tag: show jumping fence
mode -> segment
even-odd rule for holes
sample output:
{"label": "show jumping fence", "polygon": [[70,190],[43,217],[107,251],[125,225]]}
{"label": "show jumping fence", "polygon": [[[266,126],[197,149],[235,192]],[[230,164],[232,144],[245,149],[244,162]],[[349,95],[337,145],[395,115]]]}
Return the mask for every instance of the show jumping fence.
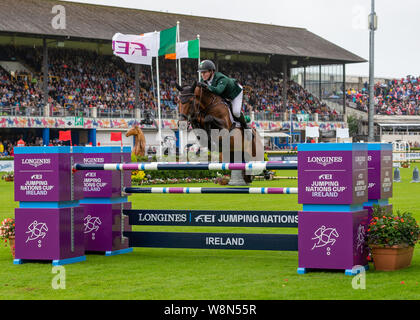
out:
{"label": "show jumping fence", "polygon": [[[298,273],[305,273],[307,269],[345,269],[345,274],[354,274],[353,267],[357,265],[367,266],[367,251],[363,236],[366,232],[369,221],[369,213],[373,205],[390,206],[386,200],[392,195],[392,150],[385,144],[303,144],[299,146],[298,188],[197,188],[193,187],[143,188],[131,186],[131,170],[243,170],[253,173],[263,170],[297,169],[298,161],[282,161],[239,163],[130,163],[130,148],[107,147],[15,147],[15,200],[21,202],[16,211],[16,264],[33,260],[52,260],[55,265],[84,261],[86,252],[96,251],[111,255],[132,252],[134,247],[269,250],[298,251],[299,266]],[[126,195],[135,193],[150,194],[266,194],[278,195],[283,194],[298,194],[298,203],[303,204],[302,211],[247,211],[193,210],[156,210],[132,209]],[[299,219],[299,234],[265,234],[170,232],[148,232],[132,231],[132,225],[189,226],[265,227],[297,228]],[[368,185],[374,186],[376,190],[368,190]]]}

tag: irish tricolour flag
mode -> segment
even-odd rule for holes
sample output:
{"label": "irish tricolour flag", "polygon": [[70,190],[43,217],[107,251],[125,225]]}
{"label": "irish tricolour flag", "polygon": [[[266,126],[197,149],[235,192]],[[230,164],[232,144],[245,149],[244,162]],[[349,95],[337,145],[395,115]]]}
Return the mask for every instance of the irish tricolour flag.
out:
{"label": "irish tricolour flag", "polygon": [[173,59],[190,58],[194,58],[198,59],[200,57],[199,52],[199,39],[195,39],[195,40],[186,41],[182,42],[177,42],[176,45],[176,53],[174,54],[166,54],[165,57],[167,59]]}
{"label": "irish tricolour flag", "polygon": [[177,27],[175,27],[157,32],[151,32],[139,35],[134,35],[130,34],[128,35],[117,33],[112,37],[112,48],[114,54],[122,58],[127,62],[132,63],[152,65],[152,57],[163,56],[161,55],[171,54],[176,52],[176,31]]}

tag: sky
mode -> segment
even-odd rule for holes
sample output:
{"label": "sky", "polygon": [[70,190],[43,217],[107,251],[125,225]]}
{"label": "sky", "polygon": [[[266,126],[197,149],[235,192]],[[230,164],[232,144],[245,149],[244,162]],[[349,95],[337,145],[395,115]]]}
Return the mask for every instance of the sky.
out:
{"label": "sky", "polygon": [[[214,0],[210,1],[196,0],[156,0],[150,1],[136,0],[62,0],[65,1],[96,4],[119,7],[174,13],[271,24],[282,26],[299,27],[304,28],[369,61],[369,32],[367,22],[371,7],[371,0],[256,0]],[[378,17],[378,28],[375,33],[374,64],[374,77],[399,78],[408,75],[420,76],[420,40],[417,34],[418,28],[417,20],[420,15],[420,0],[375,0],[375,11]],[[364,63],[346,65],[346,75],[369,76],[369,62]]]}

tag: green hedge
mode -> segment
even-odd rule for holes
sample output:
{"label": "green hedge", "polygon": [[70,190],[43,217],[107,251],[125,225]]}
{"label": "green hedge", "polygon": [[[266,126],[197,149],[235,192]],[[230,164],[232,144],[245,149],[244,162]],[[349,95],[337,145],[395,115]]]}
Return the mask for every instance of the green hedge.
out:
{"label": "green hedge", "polygon": [[145,170],[146,177],[149,179],[172,179],[177,178],[175,179],[188,178],[214,178],[218,177],[218,174],[227,175],[231,172],[227,170],[214,171],[208,170],[158,170],[160,171]]}
{"label": "green hedge", "polygon": [[[149,179],[172,179],[177,178],[175,179],[188,178],[216,178],[219,174],[226,175],[230,174],[230,171],[226,170],[215,171],[211,170],[160,170],[156,171],[152,170],[145,170],[146,177]],[[156,156],[153,156],[150,161],[149,157],[145,156],[146,157],[137,157],[132,154],[132,162],[158,162]]]}

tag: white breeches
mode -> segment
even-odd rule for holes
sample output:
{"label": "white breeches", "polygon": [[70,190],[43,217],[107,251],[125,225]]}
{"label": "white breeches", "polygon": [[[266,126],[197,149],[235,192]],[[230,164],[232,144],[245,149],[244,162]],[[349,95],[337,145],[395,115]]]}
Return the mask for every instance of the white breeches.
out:
{"label": "white breeches", "polygon": [[[238,96],[234,99],[232,101],[232,112],[235,118],[236,116],[236,118],[240,117],[242,107],[243,95],[243,89]],[[239,86],[242,88],[242,87],[240,84]]]}

